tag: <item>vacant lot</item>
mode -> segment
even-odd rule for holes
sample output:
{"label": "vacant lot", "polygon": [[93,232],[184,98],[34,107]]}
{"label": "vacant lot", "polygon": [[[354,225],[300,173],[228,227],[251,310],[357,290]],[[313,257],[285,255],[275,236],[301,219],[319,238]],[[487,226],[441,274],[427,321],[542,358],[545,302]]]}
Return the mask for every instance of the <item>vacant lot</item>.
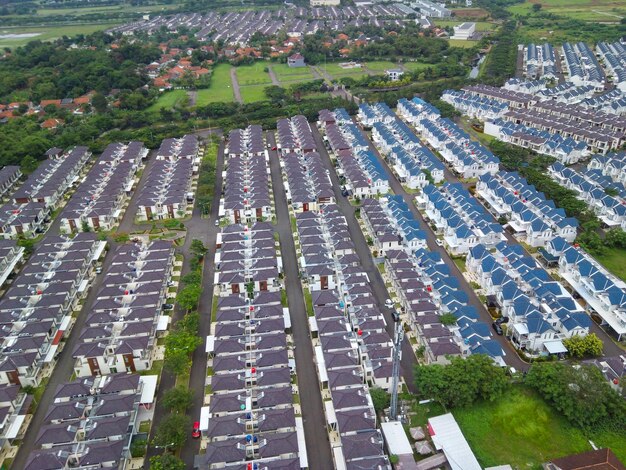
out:
{"label": "vacant lot", "polygon": [[286,82],[296,82],[309,81],[314,79],[314,76],[311,70],[308,66],[304,67],[294,68],[289,67],[287,64],[272,64],[271,67],[274,73],[278,79],[281,83]]}
{"label": "vacant lot", "polygon": [[230,74],[231,65],[227,64],[220,64],[212,69],[211,85],[210,88],[198,90],[197,95],[196,106],[202,106],[214,102],[230,102],[234,100]]}
{"label": "vacant lot", "polygon": [[[92,24],[68,25],[37,27],[14,27],[0,28],[0,48],[6,47],[13,48],[23,46],[29,42],[34,40],[51,41],[65,36],[72,37],[81,34],[90,34],[94,32],[107,29],[116,25],[112,23],[96,23]],[[6,37],[10,35],[14,35],[17,37]]]}
{"label": "vacant lot", "polygon": [[598,262],[602,264],[609,271],[621,279],[626,281],[626,250],[618,248],[606,248],[605,253],[601,255],[594,255]]}
{"label": "vacant lot", "polygon": [[432,64],[428,64],[420,62],[406,62],[402,64],[403,66],[406,70],[411,72],[420,71],[433,66]]}
{"label": "vacant lot", "polygon": [[540,469],[542,462],[567,455],[592,450],[589,438],[599,447],[609,446],[622,460],[626,457],[626,433],[619,435],[612,433],[597,433],[587,436],[580,430],[572,427],[568,422],[532,391],[516,386],[499,401],[475,404],[471,408],[454,410],[453,413],[482,467],[509,464],[516,469]]}
{"label": "vacant lot", "polygon": [[382,73],[386,70],[391,69],[398,68],[398,64],[390,61],[372,61],[364,64],[366,67],[368,69],[375,73]]}
{"label": "vacant lot", "polygon": [[526,14],[531,11],[533,4],[537,3],[542,5],[542,10],[559,15],[584,21],[595,22],[619,22],[621,18],[626,17],[626,5],[623,0],[530,0],[521,4],[517,4],[508,8],[511,12],[519,14]]}
{"label": "vacant lot", "polygon": [[67,15],[76,16],[98,14],[123,13],[161,13],[159,12],[167,13],[167,10],[176,8],[179,6],[175,4],[147,5],[140,5],[136,6],[128,4],[124,5],[97,6],[80,8],[45,8],[37,9],[36,17],[39,16],[48,16]]}
{"label": "vacant lot", "polygon": [[473,18],[471,19],[485,18],[489,16],[489,12],[481,8],[460,8],[458,9],[453,9],[452,11],[456,17],[461,18]]}
{"label": "vacant lot", "polygon": [[264,61],[258,61],[251,65],[242,66],[236,67],[237,78],[240,86],[250,85],[271,84],[271,79],[269,75],[265,70],[268,66],[268,63]]}
{"label": "vacant lot", "polygon": [[359,78],[369,74],[367,74],[363,67],[348,68],[344,68],[340,67],[338,63],[328,63],[324,64],[319,64],[318,66],[319,70],[323,71],[325,70],[331,77],[336,78],[346,77]]}
{"label": "vacant lot", "polygon": [[184,102],[188,96],[186,90],[172,90],[163,93],[147,110],[149,112],[158,112],[161,108],[170,109],[174,108],[178,104]]}
{"label": "vacant lot", "polygon": [[467,40],[449,39],[449,43],[451,47],[466,48],[470,48],[476,46],[478,43],[478,41]]}
{"label": "vacant lot", "polygon": [[250,103],[267,99],[264,90],[270,84],[265,84],[261,85],[249,85],[251,86],[240,87],[241,96],[244,103]]}

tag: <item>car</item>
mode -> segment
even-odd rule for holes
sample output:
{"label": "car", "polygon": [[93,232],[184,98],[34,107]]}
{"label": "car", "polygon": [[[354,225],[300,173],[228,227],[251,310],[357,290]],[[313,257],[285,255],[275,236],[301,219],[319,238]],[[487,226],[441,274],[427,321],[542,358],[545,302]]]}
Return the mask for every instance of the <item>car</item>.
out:
{"label": "car", "polygon": [[96,274],[98,274],[102,273],[102,268],[101,266],[97,266],[95,269]]}
{"label": "car", "polygon": [[272,151],[276,151],[277,149],[276,145],[275,147],[274,145],[271,149]]}
{"label": "car", "polygon": [[392,307],[394,304],[392,300],[388,298],[388,299],[385,300],[385,306],[390,307]]}
{"label": "car", "polygon": [[396,311],[394,310],[392,313],[392,318],[394,321],[395,322],[399,322],[400,320],[400,314]]}
{"label": "car", "polygon": [[215,224],[216,227],[219,227],[220,223],[220,220],[218,219],[216,219]]}
{"label": "car", "polygon": [[499,323],[493,321],[492,326],[495,331],[497,335],[503,335],[503,331]]}
{"label": "car", "polygon": [[496,323],[500,324],[499,325],[510,322],[508,317],[498,317],[500,318],[496,319]]}
{"label": "car", "polygon": [[172,304],[163,304],[162,309],[165,310],[172,310],[174,307],[174,305]]}
{"label": "car", "polygon": [[436,239],[435,241],[437,245],[441,247],[442,245],[443,247],[443,241],[441,239],[437,238]]}
{"label": "car", "polygon": [[200,431],[199,426],[200,428],[200,423],[197,421],[193,423],[192,432],[192,438],[199,438],[201,434]]}

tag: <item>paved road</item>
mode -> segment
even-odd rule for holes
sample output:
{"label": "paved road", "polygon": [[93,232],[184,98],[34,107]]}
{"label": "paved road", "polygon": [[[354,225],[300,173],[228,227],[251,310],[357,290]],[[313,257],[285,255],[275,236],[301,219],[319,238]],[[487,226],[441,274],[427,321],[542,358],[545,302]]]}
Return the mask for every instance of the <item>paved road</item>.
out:
{"label": "paved road", "polygon": [[269,74],[273,85],[280,86],[281,86],[281,84],[274,72],[272,66],[268,66],[268,72]]}
{"label": "paved road", "polygon": [[238,80],[236,73],[236,67],[232,67],[230,71],[231,78],[231,82],[235,99],[238,103],[243,103],[243,100],[240,91]]}
{"label": "paved road", "polygon": [[[285,280],[285,285],[292,325],[292,331],[294,342],[298,347],[295,353],[296,366],[309,466],[310,470],[326,470],[331,467],[332,457],[327,433],[319,383],[314,361],[313,349],[308,326],[308,317],[304,301],[297,262],[297,258],[293,239],[289,214],[277,151],[270,151],[270,164],[276,212],[277,224],[276,229],[279,235]],[[267,136],[268,143],[272,146],[276,146],[274,134],[270,132]]]}
{"label": "paved road", "polygon": [[[204,398],[204,389],[206,380],[207,356],[205,352],[205,338],[210,334],[212,309],[212,302],[214,286],[213,282],[215,269],[214,258],[217,233],[219,229],[215,225],[219,209],[222,183],[222,170],[224,162],[224,145],[222,141],[219,148],[216,169],[215,189],[209,219],[201,219],[200,214],[200,207],[194,207],[194,215],[187,225],[189,232],[189,240],[196,238],[201,239],[209,250],[205,260],[202,285],[202,292],[199,303],[200,321],[199,335],[202,340],[201,345],[193,352],[189,387],[194,393],[192,406],[187,414],[195,421],[199,420]],[[185,445],[181,452],[181,459],[185,462],[186,468],[193,468],[195,456],[199,453],[199,440],[192,440]]]}
{"label": "paved road", "polygon": [[[184,258],[181,274],[181,278],[190,272],[190,260],[192,256],[190,250],[191,242],[195,239],[199,239],[210,249],[208,255],[208,270],[203,276],[203,291],[201,296],[199,309],[201,316],[199,335],[203,340],[209,332],[210,326],[210,312],[207,320],[203,313],[209,310],[212,302],[212,283],[214,266],[212,261],[214,252],[216,230],[214,226],[209,226],[208,220],[201,217],[200,207],[194,206],[192,218],[185,222],[187,233],[184,245],[176,250],[178,254],[182,254]],[[199,411],[204,393],[204,381],[201,375],[206,375],[206,358],[204,354],[204,340],[193,354],[192,375],[190,379],[190,388],[194,393],[194,403],[190,412],[192,418],[199,418]],[[156,406],[149,441],[153,439],[160,422],[168,413],[161,404],[164,393],[175,386],[176,376],[164,369],[162,373],[157,393]],[[185,446],[183,456],[188,468],[192,468],[194,455],[198,453],[199,443],[189,440]],[[146,456],[145,468],[149,468],[149,459],[153,456],[161,454],[161,450],[150,446]],[[172,318],[172,324],[181,319],[185,312],[176,305]],[[221,188],[221,171],[216,176],[216,188]],[[219,155],[218,157],[218,171],[223,160]],[[212,210],[217,210],[220,202],[212,206]],[[220,144],[220,155],[223,155],[223,144]],[[218,197],[220,193],[217,189],[214,197]]]}
{"label": "paved road", "polygon": [[[390,186],[394,193],[402,196],[407,203],[414,216],[425,229],[427,240],[427,245],[430,251],[438,252],[445,264],[449,267],[451,274],[457,277],[461,288],[468,294],[469,304],[475,307],[479,315],[481,320],[490,325],[493,321],[491,316],[472,288],[467,281],[458,267],[444,248],[436,244],[436,237],[430,226],[425,220],[414,204],[413,196],[407,193],[397,179],[385,160],[382,157],[369,139],[370,148],[376,155],[390,176]],[[513,347],[503,336],[494,335],[494,339],[501,345],[506,354],[504,359],[506,363],[519,371],[524,371],[528,369],[529,365],[520,359]],[[446,179],[450,178],[454,183],[459,180],[455,177],[450,172],[446,172]]]}
{"label": "paved road", "polygon": [[[341,196],[340,182],[324,144],[323,138],[316,127],[312,126],[315,140],[323,162],[330,173],[337,204],[341,212],[347,220],[348,228],[351,238],[355,245],[357,254],[361,262],[361,265],[366,272],[379,309],[384,314],[387,324],[387,330],[391,337],[394,338],[394,324],[391,314],[391,310],[385,306],[385,300],[390,297],[379,270],[373,261],[369,247],[354,214],[355,209],[345,196]],[[405,340],[402,345],[402,354],[401,367],[403,376],[408,387],[411,392],[416,392],[414,381],[414,367],[416,363],[416,358],[409,341]]]}

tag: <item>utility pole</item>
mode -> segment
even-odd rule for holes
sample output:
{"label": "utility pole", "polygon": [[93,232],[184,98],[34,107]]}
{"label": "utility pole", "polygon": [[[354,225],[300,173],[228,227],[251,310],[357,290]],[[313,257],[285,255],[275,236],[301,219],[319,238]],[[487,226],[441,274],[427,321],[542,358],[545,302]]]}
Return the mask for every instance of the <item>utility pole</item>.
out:
{"label": "utility pole", "polygon": [[400,364],[402,351],[401,350],[402,341],[404,336],[404,332],[399,313],[395,311],[391,313],[394,321],[394,351],[392,367],[392,390],[390,408],[390,421],[397,421],[398,407],[398,388],[400,372]]}

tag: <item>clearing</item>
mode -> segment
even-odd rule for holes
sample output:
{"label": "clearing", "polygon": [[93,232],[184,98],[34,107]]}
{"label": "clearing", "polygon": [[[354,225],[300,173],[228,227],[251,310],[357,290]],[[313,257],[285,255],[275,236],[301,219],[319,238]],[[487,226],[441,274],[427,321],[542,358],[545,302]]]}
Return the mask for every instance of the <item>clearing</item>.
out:
{"label": "clearing", "polygon": [[314,80],[314,76],[309,66],[296,68],[292,68],[285,64],[280,63],[275,63],[270,65],[280,83],[289,82],[297,82],[310,81]]}
{"label": "clearing", "polygon": [[574,19],[590,22],[613,22],[618,23],[622,17],[626,17],[626,4],[621,0],[529,0],[521,4],[515,4],[507,9],[513,13],[525,15],[531,11],[534,4],[541,4],[543,10],[559,15]]}
{"label": "clearing", "polygon": [[251,65],[239,66],[236,69],[237,78],[238,82],[241,87],[249,85],[271,84],[271,79],[268,72],[265,71],[269,64],[267,61],[258,61]]}
{"label": "clearing", "polygon": [[0,29],[0,48],[8,47],[13,48],[24,46],[29,42],[34,40],[49,41],[55,40],[65,36],[71,37],[81,34],[90,34],[97,31],[104,30],[117,25],[118,23],[91,23],[93,24],[56,25],[36,27],[8,27]]}
{"label": "clearing", "polygon": [[590,439],[599,447],[610,447],[622,461],[626,458],[626,433],[595,432],[587,436],[581,430],[574,427],[533,391],[517,384],[497,402],[480,402],[466,409],[456,409],[453,413],[479,462],[484,467],[507,464],[519,469],[541,469],[541,463],[550,459],[591,450]]}
{"label": "clearing", "polygon": [[173,109],[176,105],[183,102],[188,98],[187,91],[182,89],[178,90],[173,90],[167,91],[160,95],[156,102],[146,109],[146,111],[151,112],[159,112],[161,108],[169,109]]}
{"label": "clearing", "polygon": [[203,106],[210,103],[217,102],[232,102],[234,99],[230,75],[231,65],[229,64],[219,64],[212,69],[211,86],[207,89],[199,89],[197,92],[196,106]]}
{"label": "clearing", "polygon": [[267,98],[264,91],[266,87],[272,85],[271,84],[256,85],[252,85],[248,86],[240,87],[241,96],[244,103],[249,103],[266,100]]}
{"label": "clearing", "polygon": [[605,253],[601,255],[594,254],[593,257],[609,271],[616,276],[625,281],[626,281],[626,250],[619,248],[605,248]]}

